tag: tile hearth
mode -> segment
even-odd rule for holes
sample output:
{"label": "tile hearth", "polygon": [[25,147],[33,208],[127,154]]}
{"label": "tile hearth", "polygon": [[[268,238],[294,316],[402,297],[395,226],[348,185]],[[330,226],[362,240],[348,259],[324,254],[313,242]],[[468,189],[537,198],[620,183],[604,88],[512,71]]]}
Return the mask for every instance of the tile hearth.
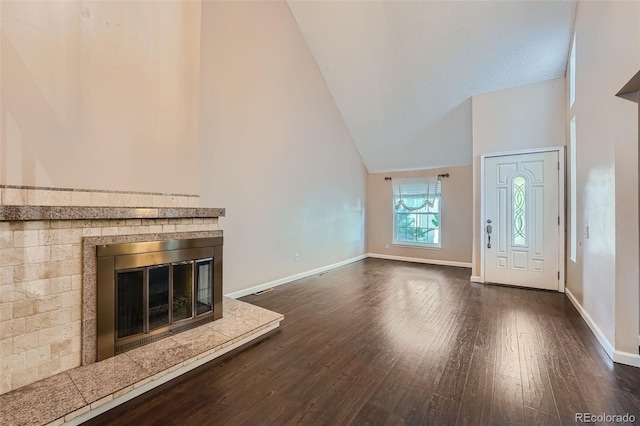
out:
{"label": "tile hearth", "polygon": [[84,420],[100,413],[110,406],[114,406],[167,381],[170,373],[196,366],[225,353],[235,345],[240,345],[260,336],[268,330],[277,328],[284,316],[250,304],[224,297],[224,315],[222,319],[135,349],[103,361],[79,367],[31,384],[0,396],[0,424],[15,425],[26,425],[61,424],[65,422]]}

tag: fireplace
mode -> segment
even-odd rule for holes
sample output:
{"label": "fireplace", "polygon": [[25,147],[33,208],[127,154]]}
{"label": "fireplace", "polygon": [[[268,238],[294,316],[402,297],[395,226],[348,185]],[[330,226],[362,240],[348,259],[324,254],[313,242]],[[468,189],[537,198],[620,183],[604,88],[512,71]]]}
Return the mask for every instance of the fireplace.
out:
{"label": "fireplace", "polygon": [[188,239],[102,245],[96,247],[97,261],[97,362],[139,346],[222,317],[222,237]]}

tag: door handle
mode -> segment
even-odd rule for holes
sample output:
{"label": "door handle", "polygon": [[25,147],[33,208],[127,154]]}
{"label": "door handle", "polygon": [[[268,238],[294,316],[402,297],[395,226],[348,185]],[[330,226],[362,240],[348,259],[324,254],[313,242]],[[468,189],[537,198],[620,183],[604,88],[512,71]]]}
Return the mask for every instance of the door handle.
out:
{"label": "door handle", "polygon": [[488,238],[487,248],[491,249],[491,239],[492,227],[491,223],[492,223],[491,219],[488,219],[487,222],[486,230]]}

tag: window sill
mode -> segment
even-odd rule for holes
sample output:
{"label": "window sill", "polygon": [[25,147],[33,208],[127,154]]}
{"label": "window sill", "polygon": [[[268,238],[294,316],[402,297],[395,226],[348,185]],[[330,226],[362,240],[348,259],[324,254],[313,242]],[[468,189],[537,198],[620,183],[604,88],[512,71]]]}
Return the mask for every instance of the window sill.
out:
{"label": "window sill", "polygon": [[430,245],[420,244],[414,244],[403,242],[402,243],[398,242],[395,242],[390,245],[394,247],[416,248],[420,249],[437,250],[442,250],[441,246]]}

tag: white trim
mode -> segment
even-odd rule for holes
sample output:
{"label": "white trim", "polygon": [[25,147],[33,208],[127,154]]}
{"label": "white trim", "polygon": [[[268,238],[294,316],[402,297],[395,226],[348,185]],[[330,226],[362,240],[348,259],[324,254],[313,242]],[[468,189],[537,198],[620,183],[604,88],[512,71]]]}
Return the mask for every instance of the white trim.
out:
{"label": "white trim", "polygon": [[485,282],[485,238],[484,225],[486,221],[485,210],[485,159],[490,158],[517,155],[550,152],[557,152],[560,169],[558,175],[558,213],[560,217],[560,224],[558,227],[558,267],[560,274],[558,281],[558,292],[565,292],[565,186],[565,146],[550,147],[481,154],[480,165],[481,184],[480,193],[480,216],[480,251],[481,261],[479,267],[480,273],[479,277],[481,282]]}
{"label": "white trim", "polygon": [[417,243],[412,244],[407,242],[392,242],[391,245],[393,247],[412,248],[430,250],[442,250],[442,247],[438,245],[433,245]]}
{"label": "white trim", "polygon": [[577,300],[568,288],[564,291],[566,295],[571,302],[594,334],[597,339],[609,357],[614,361],[617,361],[614,357],[614,347],[609,341],[588,313]]}
{"label": "white trim", "polygon": [[556,146],[552,147],[537,148],[520,150],[498,152],[481,154],[481,159],[483,162],[485,158],[506,156],[526,154],[540,153],[556,151],[564,151],[565,146]]}
{"label": "white trim", "polygon": [[640,355],[616,350],[615,349],[613,357],[613,361],[617,363],[628,365],[636,367],[640,367]]}
{"label": "white trim", "polygon": [[[480,283],[484,283],[480,276],[471,276],[470,279],[471,282]],[[640,339],[640,336],[639,337]]]}
{"label": "white trim", "polygon": [[346,260],[322,267],[297,274],[286,277],[238,291],[224,295],[234,299],[242,297],[264,290],[292,282],[304,278],[315,275],[367,258],[368,254],[364,254]]}
{"label": "white trim", "polygon": [[448,261],[444,260],[440,260],[417,258],[399,256],[379,254],[373,253],[368,253],[367,256],[371,258],[375,258],[391,260],[395,260],[409,262],[429,264],[445,266],[464,267],[471,268],[472,264],[468,262]]}
{"label": "white trim", "polygon": [[181,367],[157,379],[147,383],[125,394],[81,415],[70,420],[63,424],[70,425],[78,425],[99,415],[138,396],[171,380],[221,356],[279,327],[279,322],[264,329],[258,331],[233,344],[213,353]]}

